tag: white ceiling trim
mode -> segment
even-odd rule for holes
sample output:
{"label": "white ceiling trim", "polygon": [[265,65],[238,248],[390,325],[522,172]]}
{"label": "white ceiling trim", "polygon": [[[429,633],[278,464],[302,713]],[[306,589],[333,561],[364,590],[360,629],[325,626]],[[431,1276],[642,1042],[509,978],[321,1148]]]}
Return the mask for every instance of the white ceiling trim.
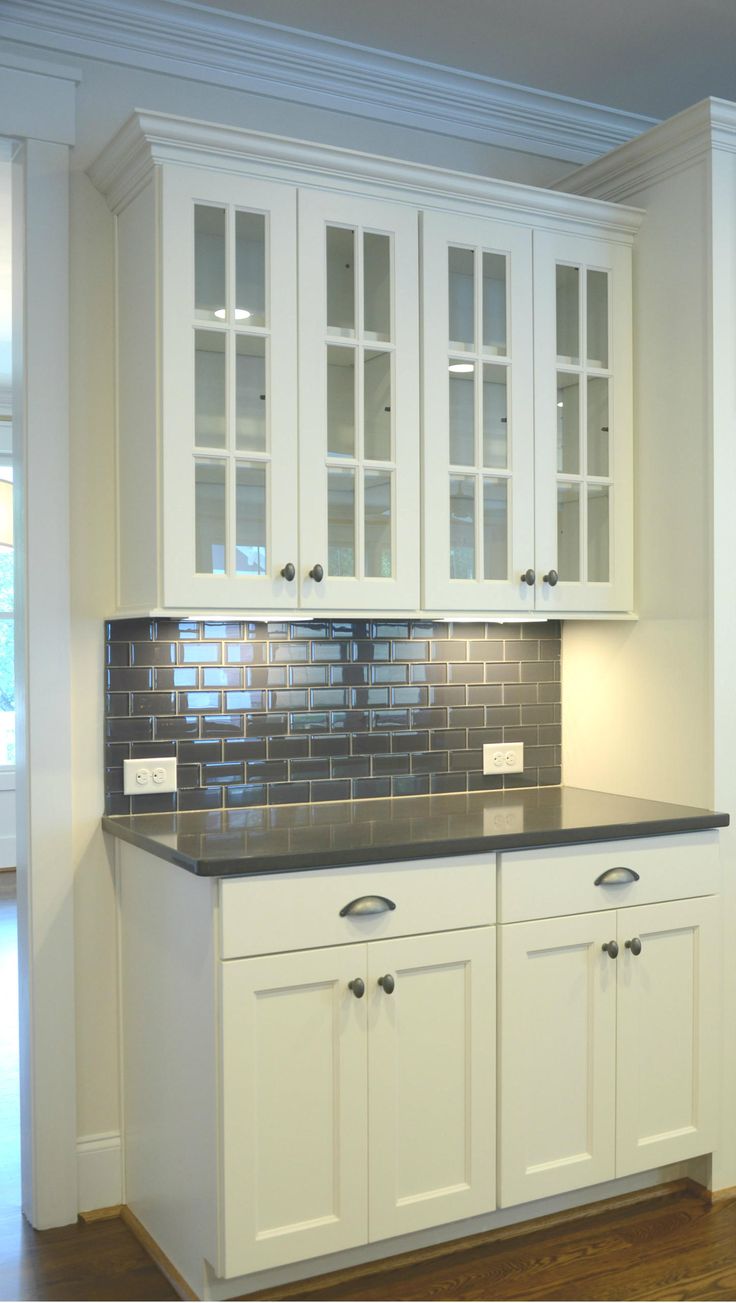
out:
{"label": "white ceiling trim", "polygon": [[0,35],[23,42],[271,96],[578,163],[588,162],[636,137],[657,120],[354,44],[198,5],[190,0],[1,0]]}
{"label": "white ceiling trim", "polygon": [[555,189],[573,191],[578,194],[598,197],[609,201],[625,203],[647,186],[702,162],[711,150],[736,154],[736,107],[733,103],[715,98],[709,98],[687,109],[617,150],[607,158],[598,160],[555,183]]}

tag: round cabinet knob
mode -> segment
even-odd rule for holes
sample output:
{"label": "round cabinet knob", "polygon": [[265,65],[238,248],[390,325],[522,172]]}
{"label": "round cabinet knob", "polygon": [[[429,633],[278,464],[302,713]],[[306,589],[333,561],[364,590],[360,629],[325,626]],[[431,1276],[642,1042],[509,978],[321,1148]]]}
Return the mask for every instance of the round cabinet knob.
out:
{"label": "round cabinet knob", "polygon": [[632,955],[636,956],[640,955],[642,948],[641,938],[635,937],[625,942],[625,947],[631,951]]}
{"label": "round cabinet knob", "polygon": [[280,571],[282,577],[284,577],[287,582],[291,582],[295,579],[296,570],[294,564],[289,561]]}
{"label": "round cabinet knob", "polygon": [[318,583],[322,582],[324,575],[324,570],[322,564],[316,563],[309,572],[309,577]]}
{"label": "round cabinet knob", "polygon": [[619,950],[618,943],[614,940],[603,944],[602,951],[607,952],[610,958],[615,960],[618,956]]}
{"label": "round cabinet knob", "polygon": [[559,576],[557,570],[551,569],[548,573],[543,575],[543,583],[545,583],[552,587],[556,586],[558,582]]}
{"label": "round cabinet knob", "polygon": [[378,979],[378,985],[382,987],[385,993],[388,995],[392,994],[395,988],[395,980],[391,974],[386,974]]}
{"label": "round cabinet knob", "polygon": [[363,997],[365,992],[365,982],[360,978],[356,978],[349,982],[348,987],[353,993],[355,997],[359,999]]}
{"label": "round cabinet knob", "polygon": [[531,586],[535,585],[535,572],[532,568],[528,568],[521,576],[521,582]]}

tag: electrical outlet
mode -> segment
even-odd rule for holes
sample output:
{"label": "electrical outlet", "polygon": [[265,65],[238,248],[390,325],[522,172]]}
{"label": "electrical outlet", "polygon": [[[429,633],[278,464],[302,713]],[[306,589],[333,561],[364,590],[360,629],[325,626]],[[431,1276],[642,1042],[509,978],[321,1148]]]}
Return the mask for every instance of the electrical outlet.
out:
{"label": "electrical outlet", "polygon": [[483,744],[483,773],[487,775],[518,773],[523,772],[523,743],[516,742],[501,744]]}
{"label": "electrical outlet", "polygon": [[157,758],[145,758],[139,759],[125,759],[123,763],[124,795],[149,795],[176,791],[177,784],[176,759],[171,757]]}

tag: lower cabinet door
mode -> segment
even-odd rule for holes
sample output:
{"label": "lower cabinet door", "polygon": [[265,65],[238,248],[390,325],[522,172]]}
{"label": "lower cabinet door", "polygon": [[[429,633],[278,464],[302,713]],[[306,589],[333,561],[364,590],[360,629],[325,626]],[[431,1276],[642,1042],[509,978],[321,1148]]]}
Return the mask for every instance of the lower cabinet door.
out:
{"label": "lower cabinet door", "polygon": [[719,949],[718,898],[705,897],[623,909],[618,914],[618,942],[617,1175],[624,1175],[710,1152],[715,1146],[718,1068],[719,991],[718,960]]}
{"label": "lower cabinet door", "polygon": [[222,1083],[220,1275],[228,1277],[338,1251],[367,1241],[366,998],[356,998],[348,983],[355,978],[365,981],[366,946],[357,945],[222,962]]}
{"label": "lower cabinet door", "polygon": [[614,911],[505,925],[499,928],[500,960],[500,1106],[499,1110],[500,1206],[505,1207],[605,1181],[614,1176],[615,1142],[616,961],[602,946],[616,940]]}
{"label": "lower cabinet door", "polygon": [[370,1240],[375,1241],[489,1211],[495,1206],[495,1104],[494,929],[488,927],[377,942],[368,947],[370,1199],[369,1214]]}

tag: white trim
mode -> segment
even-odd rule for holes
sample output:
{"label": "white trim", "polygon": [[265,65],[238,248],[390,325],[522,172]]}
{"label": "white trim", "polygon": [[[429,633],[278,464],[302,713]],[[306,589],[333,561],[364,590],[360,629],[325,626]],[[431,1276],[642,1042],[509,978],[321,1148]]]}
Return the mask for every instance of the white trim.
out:
{"label": "white trim", "polygon": [[713,150],[734,153],[736,149],[736,105],[726,100],[708,98],[649,130],[635,140],[618,148],[609,155],[561,179],[553,187],[558,190],[566,190],[615,202],[624,202],[650,185],[686,169],[706,156]]}
{"label": "white trim", "polygon": [[475,141],[576,162],[586,162],[635,137],[655,123],[655,119],[281,25],[180,0],[3,0],[0,34],[30,44],[270,96]]}
{"label": "white trim", "polygon": [[517,183],[487,179],[477,175],[260,132],[137,108],[89,168],[89,177],[117,213],[140,192],[157,164],[179,164],[267,177],[305,186],[318,186],[320,190],[349,186],[355,192],[408,203],[438,206],[466,207],[511,222],[528,224],[530,218],[538,224],[588,232],[594,226],[597,234],[631,243],[644,215],[640,210]]}
{"label": "white trim", "polygon": [[[69,145],[74,144],[76,87],[82,75],[77,69],[24,58],[3,49],[0,53],[0,120],[4,137],[23,137]],[[0,33],[3,26],[0,20]]]}
{"label": "white trim", "polygon": [[116,1207],[122,1203],[122,1155],[121,1136],[119,1131],[79,1137],[77,1141],[77,1169],[80,1212]]}
{"label": "white trim", "polygon": [[16,772],[14,764],[13,766],[0,766],[0,791],[15,791],[16,787]]}

